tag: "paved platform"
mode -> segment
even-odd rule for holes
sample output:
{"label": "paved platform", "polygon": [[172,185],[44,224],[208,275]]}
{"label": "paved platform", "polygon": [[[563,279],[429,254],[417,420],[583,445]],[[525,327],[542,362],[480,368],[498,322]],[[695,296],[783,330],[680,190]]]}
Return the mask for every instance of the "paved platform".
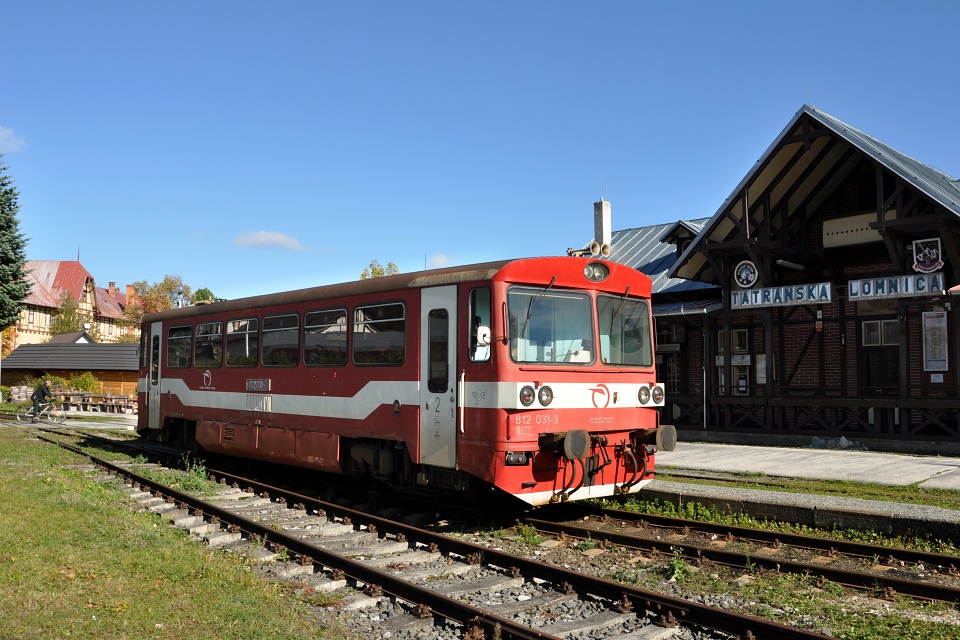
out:
{"label": "paved platform", "polygon": [[[789,448],[681,442],[673,452],[658,452],[656,460],[657,469],[699,472],[706,474],[760,474],[771,477],[844,480],[854,482],[960,490],[960,458],[883,453],[855,450],[837,450],[806,448]],[[695,502],[726,512],[747,513],[757,518],[785,521],[824,529],[845,528],[876,531],[895,536],[928,536],[944,540],[960,541],[960,511],[933,506],[914,505],[849,498],[762,490],[731,488],[684,482],[654,480],[640,491],[641,497],[679,504]]]}

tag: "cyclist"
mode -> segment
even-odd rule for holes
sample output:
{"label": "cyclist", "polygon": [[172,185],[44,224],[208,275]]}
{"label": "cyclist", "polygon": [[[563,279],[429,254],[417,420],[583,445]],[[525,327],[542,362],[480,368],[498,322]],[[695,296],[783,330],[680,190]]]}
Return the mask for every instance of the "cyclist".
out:
{"label": "cyclist", "polygon": [[47,397],[51,401],[54,399],[50,391],[51,381],[47,379],[40,383],[31,396],[32,402],[33,400],[34,412],[32,422],[39,422],[40,407],[41,403],[45,402]]}

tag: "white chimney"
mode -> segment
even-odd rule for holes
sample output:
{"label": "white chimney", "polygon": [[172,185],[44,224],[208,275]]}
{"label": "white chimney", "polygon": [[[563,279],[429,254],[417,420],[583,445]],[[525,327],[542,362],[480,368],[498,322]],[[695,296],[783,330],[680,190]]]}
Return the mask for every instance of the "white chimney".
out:
{"label": "white chimney", "polygon": [[594,204],[595,241],[601,245],[610,246],[612,238],[611,223],[611,203],[602,199]]}

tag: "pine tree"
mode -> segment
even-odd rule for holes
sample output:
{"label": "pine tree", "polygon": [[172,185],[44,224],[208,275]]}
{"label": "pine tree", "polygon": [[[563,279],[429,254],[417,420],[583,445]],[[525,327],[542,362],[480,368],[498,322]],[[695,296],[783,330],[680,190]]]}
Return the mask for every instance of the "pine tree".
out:
{"label": "pine tree", "polygon": [[[17,216],[19,209],[18,198],[19,194],[6,172],[8,168],[0,162],[0,330],[16,324],[28,293],[29,285],[24,267],[26,259],[25,249],[27,241],[25,237],[19,230],[19,223]],[[0,153],[0,161],[4,157]]]}

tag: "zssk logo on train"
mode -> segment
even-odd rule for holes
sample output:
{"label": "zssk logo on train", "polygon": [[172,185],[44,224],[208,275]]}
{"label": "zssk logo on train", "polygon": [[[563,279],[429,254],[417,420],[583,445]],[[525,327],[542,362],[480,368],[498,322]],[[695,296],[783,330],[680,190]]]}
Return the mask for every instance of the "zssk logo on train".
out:
{"label": "zssk logo on train", "polygon": [[605,408],[609,405],[610,399],[610,392],[608,388],[605,384],[601,383],[591,390],[592,392],[592,399],[593,405],[597,408]]}

